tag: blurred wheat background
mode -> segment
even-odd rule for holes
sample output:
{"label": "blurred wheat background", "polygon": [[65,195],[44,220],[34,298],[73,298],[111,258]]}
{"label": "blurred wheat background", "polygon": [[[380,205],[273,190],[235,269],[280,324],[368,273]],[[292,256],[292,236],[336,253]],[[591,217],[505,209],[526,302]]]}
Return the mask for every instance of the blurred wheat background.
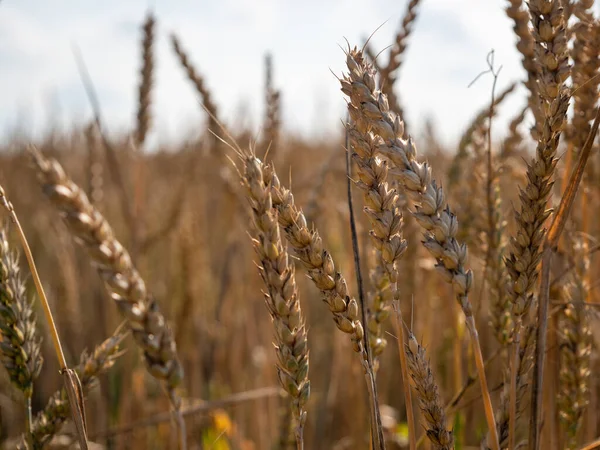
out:
{"label": "blurred wheat background", "polygon": [[[0,179],[3,202],[11,202],[21,221],[51,307],[67,365],[76,370],[85,402],[85,440],[90,449],[352,449],[477,448],[600,449],[598,322],[599,151],[594,127],[600,79],[600,22],[593,0],[549,0],[480,2],[420,0],[327,5],[237,4],[220,30],[221,6],[211,10],[207,34],[195,30],[194,14],[178,19],[171,8],[117,7],[128,18],[109,30],[76,28],[71,37],[59,31],[56,67],[37,71],[12,62],[38,55],[40,68],[52,66],[54,48],[43,43],[35,22],[59,9],[29,11],[8,1],[0,3],[3,98]],[[6,448],[77,448],[82,438],[46,322],[17,234],[7,210],[0,235],[0,350],[5,370],[0,371],[0,440]],[[247,22],[267,26],[247,43],[227,35],[234,23],[245,29]],[[115,28],[128,43],[111,58],[93,32],[113,46]],[[288,48],[276,40],[286,22],[297,34]],[[44,89],[67,78],[46,102]],[[444,35],[438,29],[446,13],[451,26]],[[24,76],[29,92],[10,87]],[[349,208],[347,179],[352,180],[353,215]],[[73,20],[87,14],[84,6],[73,8]],[[452,53],[435,46],[441,36]],[[303,34],[312,34],[309,44],[302,51]],[[357,254],[363,283],[356,282]],[[110,83],[122,75],[132,83]]]}

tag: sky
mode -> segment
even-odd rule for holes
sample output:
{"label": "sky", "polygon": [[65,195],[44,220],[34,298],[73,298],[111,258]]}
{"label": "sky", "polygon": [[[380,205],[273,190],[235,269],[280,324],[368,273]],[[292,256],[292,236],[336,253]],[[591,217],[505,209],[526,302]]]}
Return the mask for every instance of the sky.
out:
{"label": "sky", "polygon": [[[73,44],[80,48],[98,94],[108,132],[123,132],[135,127],[137,87],[139,81],[141,25],[150,7],[157,15],[156,70],[153,111],[152,143],[178,142],[201,131],[205,116],[198,104],[196,94],[170,48],[169,34],[176,33],[198,71],[203,75],[226,123],[245,124],[258,134],[263,114],[264,54],[270,51],[274,64],[274,84],[282,91],[283,127],[293,134],[322,138],[339,132],[346,104],[336,79],[344,70],[346,40],[358,46],[372,33],[371,43],[384,60],[407,7],[407,0],[231,0],[209,1],[177,0],[105,0],[101,2],[86,0],[1,0],[0,5],[0,137],[7,138],[17,130],[34,139],[52,129],[87,123],[93,117],[74,61]],[[486,57],[493,48],[496,67],[502,66],[497,83],[497,92],[510,83],[525,79],[511,24],[504,11],[507,0],[422,0],[396,87],[412,129],[421,128],[427,119],[433,120],[440,138],[447,144],[455,143],[474,115],[490,101],[493,77],[483,75],[472,87],[467,86],[481,72],[487,69]],[[525,90],[521,87],[506,102],[497,121],[498,134],[525,103]]]}

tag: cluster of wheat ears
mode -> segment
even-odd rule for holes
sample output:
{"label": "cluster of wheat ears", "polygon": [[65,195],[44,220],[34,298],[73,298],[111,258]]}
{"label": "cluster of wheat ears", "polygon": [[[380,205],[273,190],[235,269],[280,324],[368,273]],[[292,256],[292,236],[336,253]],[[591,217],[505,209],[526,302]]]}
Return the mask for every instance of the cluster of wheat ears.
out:
{"label": "cluster of wheat ears", "polygon": [[[19,176],[4,169],[0,197],[8,217],[0,229],[0,357],[15,391],[2,388],[0,435],[8,448],[38,449],[74,445],[84,448],[295,448],[384,448],[599,449],[600,365],[594,350],[598,263],[594,258],[600,228],[592,213],[600,207],[598,142],[600,65],[600,21],[593,14],[593,0],[509,0],[506,6],[526,75],[527,104],[516,114],[502,142],[494,141],[491,128],[498,108],[517,85],[496,93],[475,117],[454,152],[442,148],[429,124],[421,141],[408,135],[397,77],[421,1],[411,0],[386,60],[366,43],[345,49],[346,68],[338,79],[347,107],[344,141],[325,146],[286,139],[281,130],[281,92],[274,87],[273,60],[266,58],[264,137],[258,142],[221,120],[211,93],[175,35],[171,36],[173,50],[208,114],[208,133],[179,149],[151,154],[143,152],[151,124],[156,22],[151,13],[144,22],[137,128],[121,141],[107,137],[90,80],[85,79],[96,117],[89,127],[64,139],[53,135],[37,146],[16,141],[2,158],[4,167],[26,167]],[[39,198],[22,187],[32,166],[46,197],[67,226],[57,226],[51,212],[36,207]],[[78,250],[65,237],[68,232],[83,249],[106,289],[99,294]],[[31,296],[14,242],[21,242],[37,293]],[[109,327],[116,331],[77,360],[76,352]],[[128,336],[141,351],[148,378],[136,368],[136,352],[121,350]],[[296,196],[277,174],[283,170],[294,172]],[[49,153],[62,160],[86,185],[81,188]],[[259,273],[266,307],[255,308]],[[94,398],[98,379],[113,396]],[[246,415],[226,408],[253,400]],[[259,352],[270,335],[274,350]],[[116,306],[117,317],[106,304],[106,293]],[[269,389],[268,380],[277,380],[278,389]],[[6,419],[10,409],[21,422]],[[166,395],[149,392],[158,385]],[[225,391],[243,391],[218,399]],[[132,433],[145,439],[119,438]],[[35,319],[42,310],[46,321]]]}

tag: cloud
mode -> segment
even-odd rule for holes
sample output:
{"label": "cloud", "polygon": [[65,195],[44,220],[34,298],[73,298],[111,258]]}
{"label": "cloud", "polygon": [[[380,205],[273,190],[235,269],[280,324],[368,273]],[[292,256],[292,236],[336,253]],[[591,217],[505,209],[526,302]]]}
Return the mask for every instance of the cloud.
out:
{"label": "cloud", "polygon": [[[343,46],[346,38],[353,44],[361,44],[363,39],[383,24],[372,38],[374,48],[383,49],[392,43],[407,3],[385,0],[369,2],[354,0],[307,0],[303,2],[282,2],[274,0],[226,0],[219,2],[198,2],[190,0],[156,0],[155,9],[158,19],[156,88],[154,92],[154,139],[163,141],[185,137],[188,130],[201,129],[204,117],[196,95],[171,50],[168,35],[175,31],[211,90],[226,121],[239,117],[242,103],[255,126],[260,126],[263,110],[263,60],[266,50],[274,53],[275,83],[283,90],[284,124],[291,131],[308,135],[338,130],[345,104],[332,71],[339,76],[344,70]],[[75,116],[81,123],[92,118],[70,49],[74,42],[81,49],[99,94],[109,129],[122,130],[134,125],[139,65],[140,28],[148,2],[136,0],[125,2],[110,0],[100,3],[65,0],[51,4],[40,0],[4,0],[0,6],[0,82],[3,87],[4,108],[0,113],[0,130],[8,130],[19,119],[19,111],[29,111],[27,129],[38,135],[51,123],[67,126]],[[503,65],[498,88],[523,77],[510,22],[503,10],[504,0],[429,0],[422,3],[400,74],[397,88],[407,111],[407,119],[416,129],[426,116],[434,117],[442,137],[448,142],[456,140],[473,115],[490,100],[491,78],[482,78],[473,88],[467,88],[468,83],[485,68],[486,53],[495,48],[497,65]],[[63,111],[58,115],[48,107],[49,96]],[[515,112],[522,99],[517,95],[509,104]],[[498,128],[510,118],[509,113],[501,117]]]}

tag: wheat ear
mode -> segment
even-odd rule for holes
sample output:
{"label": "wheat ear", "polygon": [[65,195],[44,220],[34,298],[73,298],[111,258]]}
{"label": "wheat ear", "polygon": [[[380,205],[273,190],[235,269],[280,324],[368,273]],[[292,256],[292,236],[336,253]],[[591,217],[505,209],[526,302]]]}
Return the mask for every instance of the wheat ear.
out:
{"label": "wheat ear", "polygon": [[[204,78],[198,73],[190,61],[188,56],[182,47],[176,35],[172,33],[171,38],[172,47],[178,58],[180,63],[186,72],[189,80],[193,83],[205,109],[207,110],[209,116],[208,121],[208,128],[212,133],[216,133],[220,129],[217,107],[213,100],[212,96],[205,84]],[[211,134],[212,144],[212,152],[216,151],[220,143],[219,139],[213,134]]]}
{"label": "wheat ear", "polygon": [[33,383],[42,368],[43,360],[40,347],[41,341],[36,330],[36,316],[33,310],[33,301],[26,299],[25,284],[21,279],[17,253],[11,252],[7,237],[7,227],[3,225],[0,229],[0,334],[2,338],[0,345],[1,360],[8,373],[11,382],[24,394],[27,411],[27,424],[28,432],[32,422],[31,411],[31,402],[33,391]]}
{"label": "wheat ear", "polygon": [[295,433],[298,450],[302,450],[304,446],[303,431],[306,420],[306,411],[305,406],[310,396],[310,383],[308,379],[309,357],[307,335],[296,286],[294,270],[281,241],[277,219],[277,213],[273,208],[271,197],[270,186],[264,182],[263,166],[251,150],[240,154],[243,160],[244,170],[242,178],[252,210],[254,222],[253,244],[260,261],[260,272],[267,290],[265,294],[266,304],[272,318],[275,331],[275,347],[277,358],[277,371],[280,384],[292,399],[292,410],[296,423]]}
{"label": "wheat ear", "polygon": [[[529,4],[532,20],[536,59],[540,66],[540,76],[537,90],[540,96],[544,120],[537,124],[539,135],[535,158],[528,166],[527,173],[528,185],[520,191],[521,209],[516,215],[517,233],[511,240],[511,248],[506,264],[511,280],[509,291],[515,323],[511,383],[512,388],[511,417],[515,417],[516,393],[516,380],[521,326],[530,309],[533,298],[533,290],[539,275],[537,267],[541,259],[541,247],[545,233],[543,226],[551,211],[546,209],[553,183],[552,179],[557,162],[556,153],[561,132],[564,126],[570,96],[564,84],[569,75],[566,33],[560,1],[533,0]],[[509,448],[514,448],[514,419],[509,429]]]}
{"label": "wheat ear", "polygon": [[[382,326],[389,317],[392,303],[399,298],[398,281],[398,263],[408,245],[402,235],[402,215],[399,205],[399,198],[395,190],[390,188],[387,181],[387,164],[376,155],[376,141],[369,128],[363,127],[368,124],[351,121],[347,125],[352,159],[356,162],[358,179],[356,184],[364,193],[364,210],[372,226],[370,233],[376,253],[377,267],[373,278],[380,295],[376,295],[367,312],[370,344],[374,359],[381,354],[386,345],[386,340],[384,336]],[[355,116],[355,109],[361,106],[348,103],[348,110],[351,117]]]}
{"label": "wheat ear", "polygon": [[264,124],[265,148],[268,148],[272,160],[277,153],[279,145],[281,104],[281,92],[273,87],[273,63],[271,54],[267,54],[265,58],[265,113]]}
{"label": "wheat ear", "polygon": [[138,93],[137,127],[135,136],[137,147],[142,147],[144,143],[151,124],[151,116],[150,112],[151,100],[151,92],[153,83],[154,63],[153,47],[155,34],[155,19],[152,13],[149,11],[143,26],[142,55],[142,67],[140,71],[140,83]]}
{"label": "wheat ear", "polygon": [[415,205],[416,211],[413,216],[425,231],[423,244],[437,261],[436,268],[446,281],[453,286],[454,294],[466,317],[466,323],[470,333],[480,380],[486,417],[492,438],[494,450],[498,449],[495,422],[478,335],[468,294],[472,284],[472,272],[464,267],[467,257],[467,247],[455,239],[458,227],[457,218],[447,206],[443,190],[432,180],[431,169],[426,163],[419,163],[416,159],[416,148],[411,138],[403,140],[404,128],[402,120],[390,111],[386,96],[377,89],[374,82],[364,82],[373,78],[364,75],[374,70],[363,57],[362,52],[356,48],[348,51],[346,61],[349,72],[341,81],[342,92],[347,95],[352,103],[360,106],[352,118],[357,123],[366,123],[378,137],[378,152],[390,160],[392,167],[390,173],[396,176],[404,188],[408,199]]}
{"label": "wheat ear", "polygon": [[382,432],[379,426],[379,420],[378,399],[376,398],[375,375],[369,361],[367,351],[363,343],[365,338],[364,329],[360,319],[358,303],[348,295],[347,285],[344,277],[341,273],[336,271],[333,259],[328,251],[324,249],[321,238],[316,230],[308,228],[306,218],[300,209],[296,206],[292,192],[288,189],[282,186],[272,165],[267,166],[263,165],[262,169],[264,185],[270,186],[273,206],[277,211],[278,221],[284,232],[285,236],[295,255],[304,265],[307,270],[309,277],[322,294],[322,298],[328,306],[338,329],[350,337],[354,351],[360,355],[369,394],[372,419],[372,429],[377,435],[373,436],[377,450],[384,447]]}
{"label": "wheat ear", "polygon": [[573,145],[573,150],[576,154],[582,149],[591,127],[591,122],[594,117],[594,112],[598,99],[598,87],[600,83],[600,60],[597,53],[600,43],[600,22],[594,19],[593,14],[590,10],[594,3],[589,0],[584,0],[574,3],[574,13],[578,20],[573,27],[574,38],[571,53],[573,60],[572,76],[573,84],[573,114],[570,126],[567,130],[566,136]]}
{"label": "wheat ear", "polygon": [[435,449],[444,450],[450,450],[454,448],[453,439],[453,433],[447,429],[443,403],[440,398],[438,391],[438,387],[434,379],[432,371],[426,356],[425,349],[417,341],[414,335],[411,332],[405,350],[409,373],[414,383],[414,387],[425,423],[427,436],[433,445]]}
{"label": "wheat ear", "polygon": [[[519,419],[523,413],[527,404],[526,399],[527,390],[530,385],[530,372],[533,362],[533,356],[535,333],[535,328],[532,324],[523,328],[521,338],[522,344],[519,349],[518,360],[518,369],[516,381],[516,390],[517,394],[516,401],[515,418]],[[511,390],[510,378],[511,376],[511,368],[507,367],[504,371],[504,382],[502,386],[499,404],[495,414],[497,425],[497,430],[499,438],[500,448],[508,448],[509,433]]]}
{"label": "wheat ear", "polygon": [[560,370],[559,374],[560,386],[557,400],[559,407],[559,416],[566,434],[565,449],[578,449],[578,432],[581,426],[582,417],[589,400],[590,359],[592,351],[592,340],[590,324],[585,305],[590,289],[587,279],[587,274],[590,268],[590,258],[586,255],[587,247],[579,238],[572,244],[576,267],[569,281],[564,285],[560,287],[565,301],[564,305],[559,312],[559,352]]}
{"label": "wheat ear", "polygon": [[[156,378],[164,383],[174,409],[178,411],[182,402],[176,390],[183,378],[183,369],[178,359],[176,347],[172,332],[152,295],[148,292],[144,281],[133,264],[127,251],[115,237],[112,228],[98,210],[91,204],[83,191],[69,179],[60,165],[56,160],[46,158],[32,146],[30,152],[44,191],[61,214],[71,233],[87,250],[105,283],[106,288],[124,316],[138,346],[143,350],[148,371]],[[184,432],[180,422],[180,432]],[[180,445],[184,446],[183,438]]]}
{"label": "wheat ear", "polygon": [[85,413],[85,408],[83,402],[83,397],[81,396],[80,383],[76,373],[67,364],[52,312],[47,298],[28,242],[15,210],[12,204],[6,196],[3,187],[0,185],[0,202],[9,214],[12,221],[15,225],[34,283],[45,316],[60,369],[60,374],[62,375],[77,433],[79,444],[82,450],[87,450],[88,446]]}
{"label": "wheat ear", "polygon": [[527,10],[523,8],[523,0],[508,0],[508,5],[506,9],[507,16],[514,22],[513,29],[518,39],[516,47],[522,56],[522,64],[527,74],[527,78],[525,84],[529,91],[528,102],[529,108],[532,112],[535,119],[535,123],[531,130],[532,137],[536,140],[540,137],[541,129],[541,125],[544,119],[543,112],[538,100],[538,87],[536,81],[538,77],[538,67],[535,60],[534,40],[529,25],[529,14]]}
{"label": "wheat ear", "polygon": [[[75,369],[78,374],[84,394],[90,391],[99,375],[109,370],[121,354],[120,345],[126,335],[120,327],[114,334],[94,349],[92,353],[84,351],[80,357],[80,363]],[[41,450],[59,431],[70,415],[70,410],[66,391],[64,388],[52,395],[44,409],[38,413],[32,423],[31,434],[32,445],[34,450]]]}
{"label": "wheat ear", "polygon": [[400,28],[396,35],[394,44],[390,50],[388,65],[382,69],[380,74],[381,78],[380,81],[383,91],[386,95],[393,111],[397,113],[400,117],[404,117],[403,109],[394,91],[394,85],[397,79],[397,74],[403,62],[403,57],[408,43],[408,39],[412,31],[417,15],[417,10],[421,0],[410,0],[402,20]]}

